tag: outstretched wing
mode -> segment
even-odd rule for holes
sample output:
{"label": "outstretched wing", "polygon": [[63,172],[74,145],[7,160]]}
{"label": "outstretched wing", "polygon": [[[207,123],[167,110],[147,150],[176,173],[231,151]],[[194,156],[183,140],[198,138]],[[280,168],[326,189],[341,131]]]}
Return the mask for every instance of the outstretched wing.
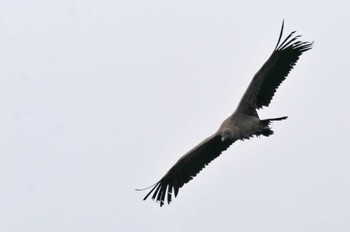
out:
{"label": "outstretched wing", "polygon": [[185,184],[191,180],[208,164],[217,157],[233,143],[228,141],[222,142],[220,133],[216,133],[209,137],[202,142],[179,159],[176,164],[172,167],[160,181],[155,184],[151,191],[147,194],[143,200],[146,200],[153,192],[152,199],[160,203],[160,207],[164,204],[166,196],[168,204],[171,202],[172,198],[173,190],[175,198],[176,197],[180,188]]}
{"label": "outstretched wing", "polygon": [[300,35],[294,36],[295,32],[290,33],[284,41],[280,44],[284,26],[284,22],[283,22],[279,38],[276,46],[272,54],[262,67],[255,75],[248,88],[242,98],[237,108],[237,110],[250,115],[257,115],[256,110],[269,105],[278,87],[286,78],[302,54],[306,51],[312,48],[312,43],[308,42],[298,41]]}

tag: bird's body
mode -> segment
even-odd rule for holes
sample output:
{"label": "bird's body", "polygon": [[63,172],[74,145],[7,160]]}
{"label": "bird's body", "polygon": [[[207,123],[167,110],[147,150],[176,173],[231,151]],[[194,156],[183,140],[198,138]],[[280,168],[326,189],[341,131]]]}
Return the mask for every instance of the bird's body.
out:
{"label": "bird's body", "polygon": [[261,120],[258,115],[257,110],[269,105],[278,87],[287,76],[303,52],[311,49],[313,43],[297,41],[300,36],[292,37],[295,32],[293,32],[280,44],[281,36],[282,38],[284,24],[282,22],[282,27],[278,41],[274,51],[270,57],[262,67],[255,75],[252,80],[233,114],[226,118],[217,131],[181,157],[165,175],[154,185],[149,193],[145,196],[144,201],[153,193],[152,198],[157,200],[162,207],[166,198],[170,204],[174,191],[174,196],[176,197],[180,188],[195,176],[207,165],[217,157],[233,143],[238,140],[243,140],[248,139],[254,136],[269,136],[273,134],[270,124],[273,121],[285,120],[287,117],[274,118]]}
{"label": "bird's body", "polygon": [[222,139],[223,140],[229,140],[231,141],[242,140],[250,138],[252,135],[257,134],[261,131],[262,127],[260,120],[257,116],[248,115],[240,112],[235,111],[231,116],[224,120],[220,127],[219,128],[218,132],[221,133]]}

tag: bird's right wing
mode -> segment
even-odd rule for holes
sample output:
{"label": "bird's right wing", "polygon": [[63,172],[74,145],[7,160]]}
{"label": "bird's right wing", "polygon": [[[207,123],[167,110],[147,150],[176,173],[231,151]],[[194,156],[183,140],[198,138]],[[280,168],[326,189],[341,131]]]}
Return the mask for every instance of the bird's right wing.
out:
{"label": "bird's right wing", "polygon": [[293,36],[295,31],[289,34],[284,41],[280,44],[283,32],[284,24],[283,22],[279,38],[276,46],[272,54],[262,67],[255,75],[242,98],[238,106],[237,110],[251,115],[256,115],[256,110],[269,105],[279,85],[283,82],[298,60],[301,55],[306,51],[312,48],[312,43],[308,42],[298,41],[299,36]]}
{"label": "bird's right wing", "polygon": [[233,143],[233,141],[228,141],[222,142],[220,133],[216,133],[209,137],[187,153],[180,158],[177,162],[165,175],[160,181],[155,184],[150,192],[145,196],[144,200],[146,200],[153,192],[152,199],[160,203],[160,207],[163,205],[166,197],[167,196],[168,205],[171,201],[172,197],[172,193],[174,190],[174,196],[176,197],[180,188],[186,183],[193,179],[204,167],[217,157]]}

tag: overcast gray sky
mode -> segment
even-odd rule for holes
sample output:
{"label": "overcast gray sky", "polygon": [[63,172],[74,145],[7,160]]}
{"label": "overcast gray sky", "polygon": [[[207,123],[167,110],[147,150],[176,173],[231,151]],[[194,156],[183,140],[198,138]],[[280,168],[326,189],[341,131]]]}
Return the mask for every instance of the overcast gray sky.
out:
{"label": "overcast gray sky", "polygon": [[[235,1],[164,1],[66,0],[62,1],[32,0],[1,0],[0,8],[0,231],[237,231],[244,232],[257,231],[280,232],[329,231],[350,232],[350,190],[349,123],[350,103],[349,83],[350,45],[349,1],[247,1],[239,3]],[[278,90],[269,108],[260,111],[261,118],[287,116],[289,120],[273,123],[275,134],[268,138],[256,138],[243,142],[237,142],[181,189],[179,195],[172,203],[161,208],[153,201],[141,201],[147,192],[135,192],[135,188],[147,187],[160,179],[179,157],[215,131],[223,120],[232,113],[253,76],[270,55],[277,41],[283,17],[285,21],[285,35],[294,30],[303,35],[302,40],[315,41],[314,49],[305,53],[287,79]]]}

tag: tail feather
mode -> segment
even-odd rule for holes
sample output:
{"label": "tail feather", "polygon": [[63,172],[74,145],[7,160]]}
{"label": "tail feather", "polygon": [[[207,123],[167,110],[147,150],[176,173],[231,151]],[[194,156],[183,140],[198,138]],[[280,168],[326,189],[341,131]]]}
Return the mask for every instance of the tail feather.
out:
{"label": "tail feather", "polygon": [[284,120],[288,118],[287,116],[283,116],[285,117],[273,118],[261,120],[261,123],[266,126],[267,126],[271,123],[269,122],[275,121],[279,121]]}
{"label": "tail feather", "polygon": [[269,126],[269,124],[273,121],[278,121],[287,119],[287,116],[283,116],[285,117],[274,118],[266,119],[260,121],[261,123],[261,124],[265,127],[261,130],[260,135],[263,135],[267,137],[273,134],[274,133]]}
{"label": "tail feather", "polygon": [[282,116],[284,117],[275,118],[267,119],[265,120],[273,121],[277,121],[284,120],[288,118],[287,116]]}

